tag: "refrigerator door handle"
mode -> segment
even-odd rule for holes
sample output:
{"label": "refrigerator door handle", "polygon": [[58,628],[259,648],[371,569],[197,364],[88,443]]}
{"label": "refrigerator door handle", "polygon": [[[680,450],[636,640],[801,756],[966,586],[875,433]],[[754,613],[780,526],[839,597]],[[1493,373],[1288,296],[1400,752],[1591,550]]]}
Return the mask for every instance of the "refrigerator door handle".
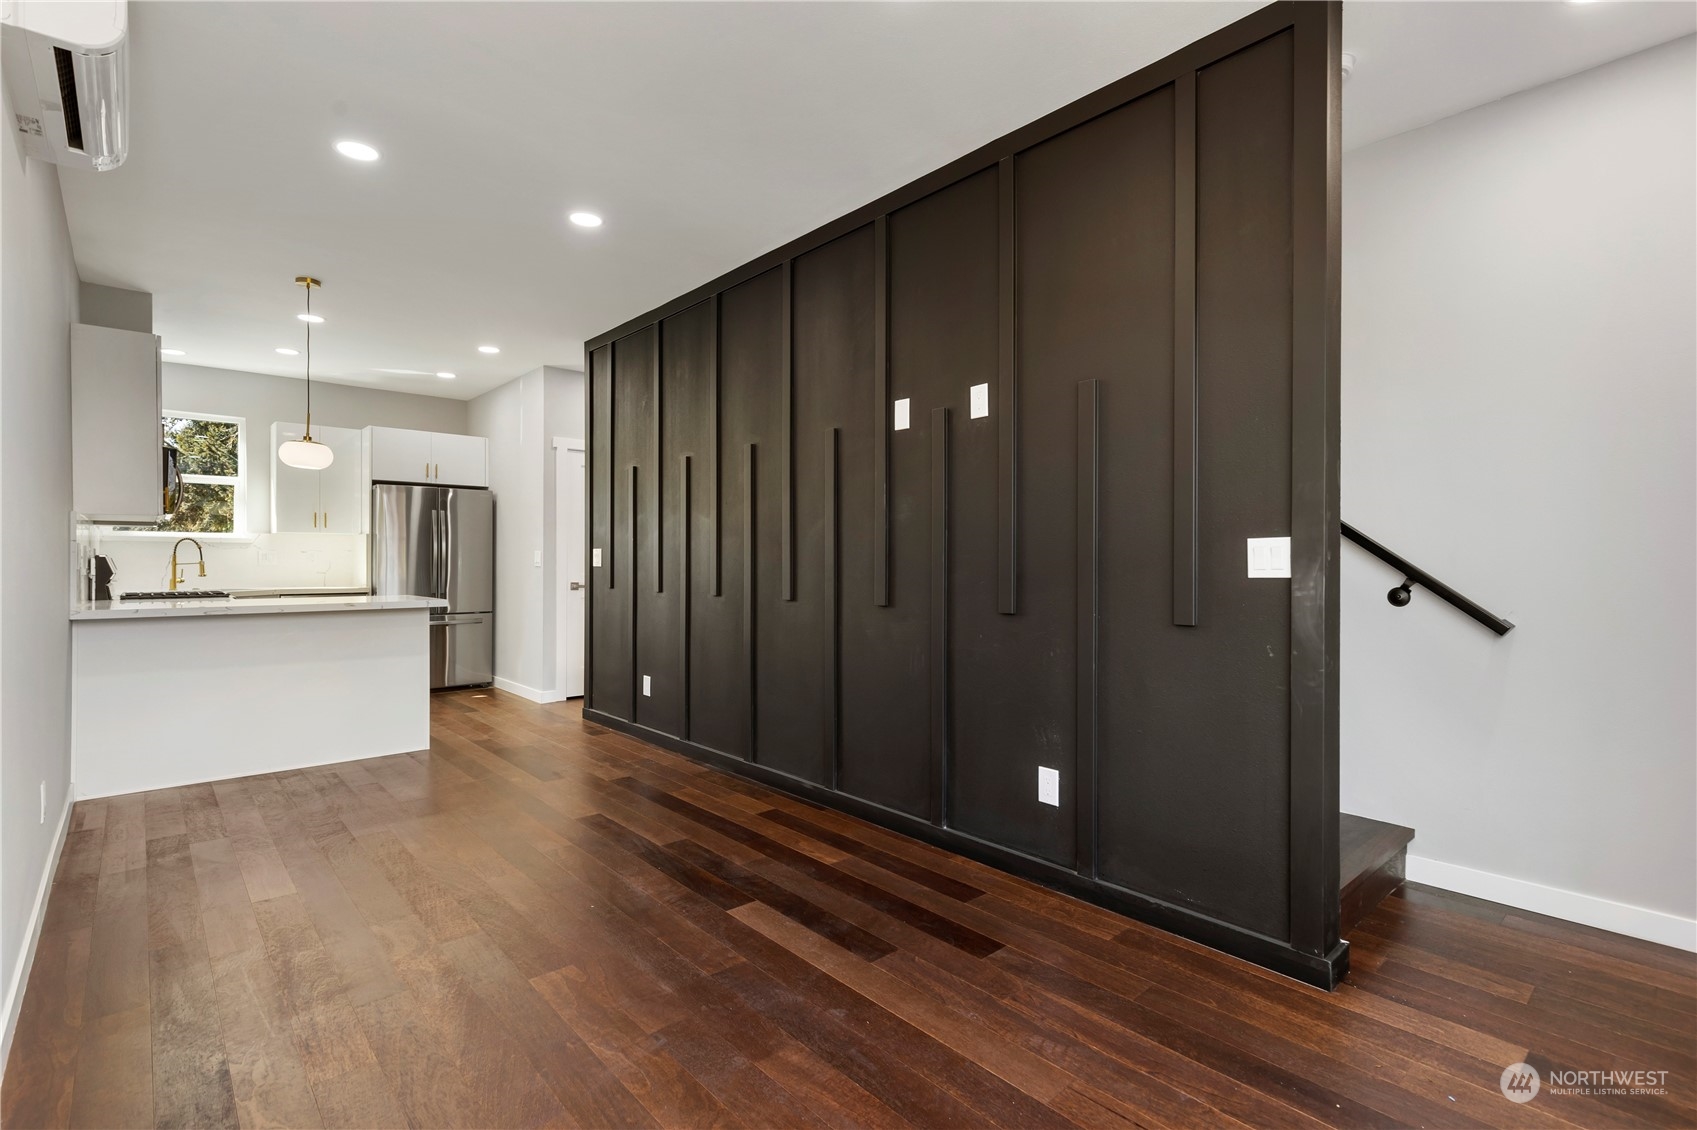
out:
{"label": "refrigerator door handle", "polygon": [[453,492],[450,490],[445,493],[442,512],[442,544],[443,578],[441,596],[447,598],[453,584],[453,535],[452,506]]}
{"label": "refrigerator door handle", "polygon": [[433,508],[430,512],[431,528],[431,546],[430,595],[434,597],[441,595],[442,587],[440,582],[441,566],[441,546],[440,511]]}
{"label": "refrigerator door handle", "polygon": [[453,567],[453,560],[448,553],[448,540],[452,526],[448,518],[448,507],[444,506],[438,513],[441,517],[441,587],[436,592],[436,596],[444,597],[448,596],[448,584]]}

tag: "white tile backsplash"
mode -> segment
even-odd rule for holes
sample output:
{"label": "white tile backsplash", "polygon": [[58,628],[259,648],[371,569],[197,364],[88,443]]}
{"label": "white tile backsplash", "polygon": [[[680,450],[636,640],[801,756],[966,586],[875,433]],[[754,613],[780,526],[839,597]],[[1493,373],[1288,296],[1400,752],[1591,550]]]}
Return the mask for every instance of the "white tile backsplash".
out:
{"label": "white tile backsplash", "polygon": [[[208,575],[202,579],[192,564],[185,572],[188,587],[226,589],[286,587],[352,587],[366,585],[367,566],[366,537],[358,534],[264,533],[241,539],[203,538]],[[161,535],[129,535],[107,531],[100,533],[95,551],[110,557],[115,571],[114,592],[164,590],[169,585],[169,561],[174,538]],[[197,559],[192,547],[184,545],[184,553],[191,563]]]}

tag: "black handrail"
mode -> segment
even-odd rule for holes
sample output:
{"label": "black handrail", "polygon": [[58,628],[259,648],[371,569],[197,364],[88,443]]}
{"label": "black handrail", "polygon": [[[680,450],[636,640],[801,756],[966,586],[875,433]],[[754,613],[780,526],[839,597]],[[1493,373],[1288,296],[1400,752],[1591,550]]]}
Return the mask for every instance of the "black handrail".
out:
{"label": "black handrail", "polygon": [[1340,523],[1342,535],[1405,576],[1404,582],[1387,593],[1387,599],[1393,606],[1402,607],[1410,603],[1412,587],[1417,584],[1425,587],[1500,636],[1505,635],[1514,628],[1515,624],[1494,614],[1419,568],[1347,523]]}

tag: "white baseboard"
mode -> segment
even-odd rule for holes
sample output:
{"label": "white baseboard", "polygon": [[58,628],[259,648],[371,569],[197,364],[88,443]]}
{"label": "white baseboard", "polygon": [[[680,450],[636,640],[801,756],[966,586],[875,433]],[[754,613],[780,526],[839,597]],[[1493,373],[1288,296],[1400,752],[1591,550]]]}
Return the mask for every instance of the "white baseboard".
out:
{"label": "white baseboard", "polygon": [[1509,906],[1697,953],[1697,921],[1520,879],[1411,855],[1406,859],[1406,873],[1409,880]]}
{"label": "white baseboard", "polygon": [[496,675],[493,679],[493,684],[497,689],[514,694],[534,702],[544,704],[562,700],[563,696],[555,690],[543,690],[527,686]]}
{"label": "white baseboard", "polygon": [[74,787],[68,787],[65,804],[39,884],[37,894],[31,909],[26,935],[17,960],[6,987],[4,1032],[0,1044],[0,1072],[8,1061],[25,990],[41,932],[53,880],[68,833],[69,820],[75,796]]}

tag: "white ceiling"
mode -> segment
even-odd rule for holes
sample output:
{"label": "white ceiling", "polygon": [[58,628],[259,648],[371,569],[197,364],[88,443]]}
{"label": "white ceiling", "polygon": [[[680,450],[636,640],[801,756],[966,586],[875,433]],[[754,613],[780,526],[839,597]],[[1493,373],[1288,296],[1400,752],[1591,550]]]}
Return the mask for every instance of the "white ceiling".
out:
{"label": "white ceiling", "polygon": [[[132,3],[132,156],[115,173],[61,172],[77,264],[84,280],[153,292],[156,329],[184,363],[301,376],[303,359],[273,352],[303,345],[297,273],[324,279],[313,305],[327,320],[314,334],[315,377],[465,399],[542,364],[581,367],[583,341],[1248,13],[1257,3],[821,3],[189,2]],[[1366,143],[1671,39],[1697,28],[1692,3],[1386,3],[1348,5],[1344,46],[1360,59],[1345,95],[1346,147]],[[338,138],[365,140],[383,151],[380,162],[360,165],[332,151]],[[564,218],[578,208],[602,213],[605,226],[581,230]]]}

